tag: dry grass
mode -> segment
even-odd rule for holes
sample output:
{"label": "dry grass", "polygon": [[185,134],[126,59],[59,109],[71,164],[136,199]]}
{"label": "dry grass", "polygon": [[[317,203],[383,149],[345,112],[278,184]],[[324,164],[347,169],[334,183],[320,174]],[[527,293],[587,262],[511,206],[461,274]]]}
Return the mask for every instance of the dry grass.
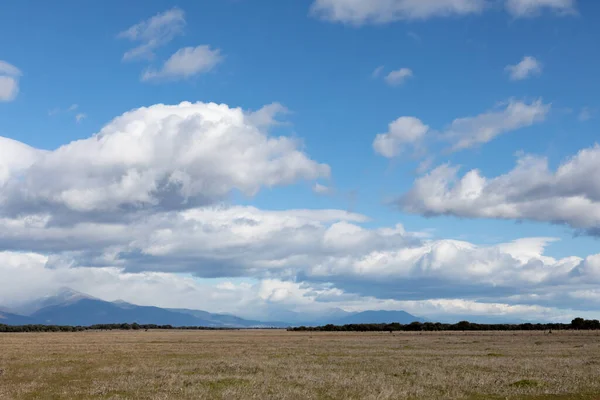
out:
{"label": "dry grass", "polygon": [[600,399],[600,334],[587,332],[513,333],[297,333],[281,331],[132,331],[126,332],[104,332],[21,334],[0,334],[0,399],[228,399],[460,399]]}

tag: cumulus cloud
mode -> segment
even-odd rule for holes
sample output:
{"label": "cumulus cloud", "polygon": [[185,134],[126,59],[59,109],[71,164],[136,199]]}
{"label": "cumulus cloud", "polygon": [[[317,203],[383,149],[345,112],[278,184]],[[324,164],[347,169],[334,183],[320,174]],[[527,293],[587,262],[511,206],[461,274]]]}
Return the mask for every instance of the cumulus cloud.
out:
{"label": "cumulus cloud", "polygon": [[535,58],[530,56],[525,56],[518,64],[514,65],[508,65],[505,69],[509,74],[511,80],[523,80],[533,76],[541,74],[542,70],[542,66],[540,62]]}
{"label": "cumulus cloud", "polygon": [[166,79],[170,80],[183,79],[187,79],[200,74],[208,72],[221,62],[223,58],[219,49],[211,49],[207,44],[195,47],[187,47],[180,49],[169,58],[159,70],[151,69],[146,70],[141,77],[143,81]]}
{"label": "cumulus cloud", "polygon": [[392,158],[399,155],[405,145],[414,145],[419,143],[429,131],[429,127],[417,118],[413,117],[401,117],[389,124],[388,128],[388,132],[382,134],[378,134],[374,140],[373,145],[374,150],[381,155],[388,158]]}
{"label": "cumulus cloud", "polygon": [[330,21],[346,23],[355,25],[370,24],[383,24],[401,20],[423,20],[434,17],[457,16],[480,13],[486,6],[486,0],[372,0],[368,1],[358,0],[315,0],[311,8],[311,13],[320,18]]}
{"label": "cumulus cloud", "polygon": [[2,188],[11,177],[19,178],[23,172],[25,170],[30,166],[40,157],[44,154],[44,152],[33,148],[15,140],[3,137],[0,136],[0,188]]}
{"label": "cumulus cloud", "polygon": [[[270,137],[262,127],[254,125],[243,110],[225,105],[185,102],[175,106],[159,105],[133,110],[113,120],[97,134],[90,138],[70,143],[50,152],[33,152],[36,156],[22,159],[19,169],[12,168],[14,161],[2,161],[5,175],[0,196],[0,214],[20,213],[25,210],[62,212],[95,213],[126,212],[154,208],[169,209],[190,207],[222,200],[235,189],[251,197],[264,186],[268,187],[289,184],[302,179],[310,180],[329,176],[329,166],[314,162],[298,149],[300,143],[288,137]],[[10,146],[21,152],[26,147],[20,144]],[[13,153],[12,158],[21,159],[19,154]],[[25,153],[32,154],[28,148]]]}
{"label": "cumulus cloud", "polygon": [[[543,103],[541,99],[529,103],[512,99],[501,109],[494,109],[472,117],[456,118],[451,124],[441,131],[435,131],[416,117],[401,117],[391,123],[388,128],[388,132],[376,135],[373,144],[374,150],[379,154],[388,158],[396,157],[409,145],[416,149],[422,149],[424,142],[428,137],[434,140],[447,142],[451,143],[450,151],[457,151],[474,147],[491,141],[502,134],[543,122],[550,110],[551,105]],[[428,169],[429,165],[424,164],[422,169]]]}
{"label": "cumulus cloud", "polygon": [[555,286],[570,283],[583,290],[581,283],[598,284],[600,278],[592,258],[569,257],[556,259],[544,255],[544,249],[554,238],[530,238],[489,246],[480,246],[462,241],[424,238],[420,233],[407,231],[400,225],[377,228],[367,228],[363,226],[368,220],[365,216],[338,210],[300,210],[270,211],[250,207],[232,206],[203,208],[138,215],[125,221],[105,222],[83,222],[73,225],[56,225],[46,216],[34,215],[0,219],[0,248],[26,253],[47,254],[46,267],[57,270],[87,268],[115,268],[126,274],[153,273],[184,273],[205,278],[250,278],[259,280],[270,279],[331,285],[346,292],[364,296],[402,300],[424,300],[434,298],[484,298],[489,301],[501,301],[510,295],[540,291],[551,291]]}
{"label": "cumulus cloud", "polygon": [[413,76],[413,71],[408,68],[403,68],[393,71],[386,75],[385,80],[388,85],[393,86],[397,86],[402,85],[405,81]]}
{"label": "cumulus cloud", "polygon": [[550,10],[560,14],[571,14],[575,12],[576,0],[506,0],[506,7],[509,13],[516,17],[529,17],[538,15],[542,10]]}
{"label": "cumulus cloud", "polygon": [[4,61],[0,60],[0,102],[9,102],[15,99],[19,91],[19,78],[22,74],[20,70],[15,66]]}
{"label": "cumulus cloud", "polygon": [[[43,295],[65,286],[108,300],[122,299],[133,303],[166,307],[200,308],[215,312],[230,312],[253,318],[293,320],[299,318],[295,313],[302,313],[301,318],[310,319],[339,308],[349,311],[361,311],[369,309],[403,309],[420,316],[449,319],[475,315],[489,317],[568,320],[577,315],[585,315],[580,311],[551,308],[536,304],[537,293],[558,293],[576,300],[584,297],[595,303],[600,300],[591,286],[580,285],[584,281],[593,284],[600,280],[598,255],[586,259],[570,258],[559,260],[543,256],[543,248],[550,238],[532,238],[482,249],[464,242],[446,241],[434,242],[411,249],[388,252],[386,263],[376,267],[376,258],[383,264],[385,253],[357,260],[352,270],[326,276],[332,283],[320,283],[310,279],[298,280],[272,278],[244,279],[241,283],[234,280],[198,280],[190,276],[157,271],[127,271],[121,267],[101,266],[81,267],[56,257],[29,252],[0,252],[0,274],[5,277],[5,288],[0,295],[0,305],[17,305],[35,295]],[[470,282],[472,292],[480,285],[479,294],[468,299],[452,297],[457,292],[440,291],[435,284],[462,287]],[[502,286],[511,288],[514,293],[532,293],[527,296],[519,295],[504,297],[494,296],[495,289]],[[344,282],[352,272],[365,286],[355,292]],[[523,304],[511,304],[514,296],[519,296]],[[373,282],[383,287],[384,291],[377,291],[371,286]],[[377,277],[376,268],[381,270],[382,276]],[[349,247],[353,245],[350,241],[342,245]],[[337,264],[338,269],[345,261],[341,260]],[[322,277],[327,270],[318,270]],[[563,285],[571,280],[571,286]]]}
{"label": "cumulus cloud", "polygon": [[489,142],[499,135],[505,133],[536,124],[544,121],[551,108],[551,104],[545,104],[539,99],[530,103],[514,100],[510,100],[504,109],[498,110],[491,110],[473,117],[460,118],[453,121],[443,134],[444,138],[453,143],[451,150],[456,151],[469,148]]}
{"label": "cumulus cloud", "polygon": [[[313,161],[301,150],[299,141],[270,135],[267,128],[277,123],[276,115],[286,109],[277,102],[254,112],[224,105],[185,102],[178,105],[158,105],[133,110],[114,119],[91,138],[76,141],[50,151],[39,150],[8,138],[0,138],[0,276],[5,277],[0,303],[5,304],[67,286],[109,300],[120,298],[137,303],[177,307],[197,307],[266,319],[292,312],[320,314],[337,307],[349,310],[374,309],[403,309],[426,316],[491,312],[500,315],[520,315],[562,318],[572,312],[544,304],[554,292],[574,301],[570,294],[576,288],[580,296],[593,296],[594,285],[600,284],[598,256],[554,258],[543,253],[553,238],[525,238],[513,242],[484,246],[458,240],[432,239],[398,225],[378,227],[366,216],[341,210],[269,210],[223,203],[233,191],[251,196],[263,188],[328,177],[330,167]],[[555,174],[535,168],[498,181],[506,183],[492,185],[484,178],[462,179],[465,192],[487,193],[489,186],[502,188],[491,191],[494,202],[499,194],[514,202],[521,196],[558,196],[555,186],[574,197],[600,198],[588,180],[598,168],[598,147],[567,161]],[[418,120],[403,120],[390,126],[388,134],[402,146],[418,141],[430,130]],[[546,185],[530,184],[527,191],[513,190],[513,182],[533,183],[538,176]],[[574,209],[589,220],[593,210],[579,207]],[[462,205],[451,197],[440,204]],[[474,201],[468,205],[475,211],[480,202]],[[535,205],[540,210],[550,209],[544,205]]]}
{"label": "cumulus cloud", "polygon": [[154,51],[158,48],[167,44],[177,36],[183,34],[183,30],[185,26],[185,14],[180,8],[173,8],[134,25],[124,31],[120,32],[117,37],[140,43],[138,46],[126,52],[123,57],[123,60],[128,61],[138,59],[150,59],[154,57]]}
{"label": "cumulus cloud", "polygon": [[539,221],[566,224],[577,230],[581,230],[596,235],[600,234],[600,182],[597,178],[600,167],[600,147],[596,145],[580,152],[564,162],[554,172],[549,169],[547,159],[533,156],[522,156],[514,169],[506,174],[492,178],[486,178],[477,170],[471,170],[461,177],[458,176],[458,168],[450,165],[442,165],[416,181],[412,189],[399,199],[399,204],[405,211],[429,216],[438,215],[453,215],[472,218],[491,218]]}

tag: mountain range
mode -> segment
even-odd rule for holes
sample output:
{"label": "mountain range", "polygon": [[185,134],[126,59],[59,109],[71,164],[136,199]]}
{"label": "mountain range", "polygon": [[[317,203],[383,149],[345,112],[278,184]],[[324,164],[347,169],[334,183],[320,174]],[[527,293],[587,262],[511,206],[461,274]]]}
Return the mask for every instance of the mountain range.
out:
{"label": "mountain range", "polygon": [[74,325],[87,326],[97,324],[120,323],[130,323],[184,326],[220,327],[239,328],[280,327],[303,325],[311,326],[324,325],[329,323],[338,325],[358,323],[383,323],[398,322],[402,324],[424,320],[402,311],[368,311],[357,313],[350,313],[336,308],[326,315],[313,319],[305,319],[295,313],[293,320],[287,322],[250,320],[227,314],[218,314],[200,310],[184,309],[171,309],[148,306],[141,306],[122,301],[108,302],[65,287],[53,295],[40,298],[9,309],[0,309],[0,324],[13,325],[36,324],[59,325]]}

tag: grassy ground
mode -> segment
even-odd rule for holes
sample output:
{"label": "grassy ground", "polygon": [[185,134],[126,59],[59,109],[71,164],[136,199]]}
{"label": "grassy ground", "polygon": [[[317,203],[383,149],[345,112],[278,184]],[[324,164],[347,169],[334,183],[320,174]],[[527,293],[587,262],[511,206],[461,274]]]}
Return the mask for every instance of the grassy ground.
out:
{"label": "grassy ground", "polygon": [[265,399],[454,399],[600,399],[600,334],[587,332],[521,333],[297,333],[277,331],[130,331],[126,332],[102,332],[23,334],[0,334],[0,399],[235,399],[242,398]]}

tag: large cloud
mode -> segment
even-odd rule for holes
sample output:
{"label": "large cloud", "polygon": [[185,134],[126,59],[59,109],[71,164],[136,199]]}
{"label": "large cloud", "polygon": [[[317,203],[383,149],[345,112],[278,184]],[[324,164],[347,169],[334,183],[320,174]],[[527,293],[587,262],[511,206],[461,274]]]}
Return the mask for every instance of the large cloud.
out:
{"label": "large cloud", "polygon": [[471,170],[461,177],[458,176],[458,168],[448,165],[442,165],[416,181],[412,189],[398,200],[399,205],[406,211],[428,216],[441,215],[451,215],[473,218],[491,218],[541,221],[566,224],[576,229],[596,234],[600,232],[600,146],[596,145],[580,152],[560,165],[554,172],[549,169],[547,159],[533,156],[524,156],[519,159],[516,167],[508,173],[494,178],[484,178],[478,170]]}
{"label": "large cloud", "polygon": [[341,289],[364,296],[383,296],[387,298],[421,300],[440,297],[455,298],[486,296],[496,300],[518,293],[547,289],[566,282],[579,284],[584,276],[588,284],[600,284],[592,258],[586,260],[576,257],[556,259],[544,255],[544,247],[553,240],[546,238],[531,238],[493,246],[478,246],[464,241],[427,239],[421,234],[407,231],[401,226],[372,229],[361,226],[368,220],[363,216],[337,210],[304,210],[270,211],[239,207],[214,207],[164,212],[142,216],[120,223],[84,223],[68,226],[54,226],[42,217],[0,220],[0,248],[49,254],[48,267],[54,268],[107,267],[118,268],[129,273],[186,273],[205,278],[241,278],[294,280],[333,285]]}
{"label": "large cloud", "polygon": [[175,209],[210,203],[221,200],[235,190],[250,196],[256,194],[261,188],[290,184],[302,179],[311,179],[329,176],[329,166],[312,161],[300,150],[298,141],[285,137],[270,137],[263,123],[257,125],[254,115],[226,105],[184,102],[178,105],[156,105],[131,111],[113,120],[93,137],[73,142],[49,152],[38,152],[18,143],[10,142],[11,159],[0,161],[0,214],[51,212],[108,213],[143,210],[148,208]]}
{"label": "large cloud", "polygon": [[[457,320],[479,316],[487,319],[516,320],[520,319],[569,321],[576,316],[593,316],[593,313],[567,307],[550,307],[531,304],[512,304],[505,302],[439,298],[423,300],[399,300],[383,297],[363,296],[342,290],[330,285],[322,285],[273,279],[237,281],[199,281],[191,277],[157,272],[127,273],[118,268],[95,268],[49,267],[49,257],[33,253],[0,252],[0,274],[3,278],[3,290],[0,294],[0,304],[7,306],[17,306],[35,296],[49,295],[60,288],[66,286],[109,301],[120,299],[138,304],[171,307],[199,308],[215,312],[235,313],[249,318],[279,320],[294,322],[329,315],[340,308],[350,311],[361,311],[370,309],[405,310],[414,314],[438,320]],[[600,298],[597,293],[589,290],[572,292],[571,297],[576,300],[584,298],[589,302],[597,302]]]}

